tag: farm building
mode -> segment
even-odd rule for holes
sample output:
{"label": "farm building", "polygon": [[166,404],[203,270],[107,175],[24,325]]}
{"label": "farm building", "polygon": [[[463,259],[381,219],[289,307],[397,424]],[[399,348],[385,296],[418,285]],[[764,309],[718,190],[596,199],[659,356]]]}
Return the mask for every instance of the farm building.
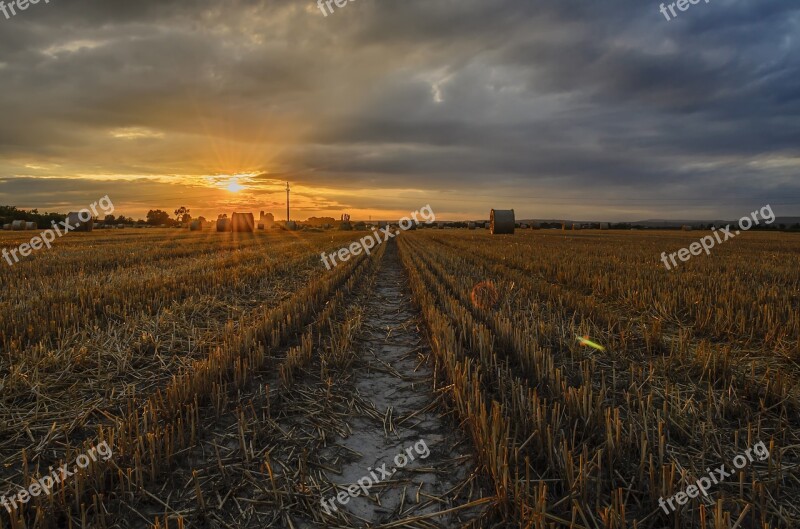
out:
{"label": "farm building", "polygon": [[513,209],[509,210],[498,210],[492,209],[490,215],[490,229],[492,234],[514,234],[515,226],[515,214]]}
{"label": "farm building", "polygon": [[273,227],[275,223],[273,213],[265,213],[264,211],[260,211],[260,214],[257,226],[258,230],[264,230]]}
{"label": "farm building", "polygon": [[231,219],[231,231],[236,232],[253,232],[255,225],[253,213],[241,213],[233,212]]}

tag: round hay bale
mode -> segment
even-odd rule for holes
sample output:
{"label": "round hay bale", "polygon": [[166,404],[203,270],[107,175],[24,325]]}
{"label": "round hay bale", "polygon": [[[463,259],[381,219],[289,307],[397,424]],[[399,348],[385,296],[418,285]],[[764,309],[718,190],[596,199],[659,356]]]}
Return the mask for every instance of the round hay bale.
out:
{"label": "round hay bale", "polygon": [[509,210],[498,210],[492,209],[490,214],[491,234],[514,234],[515,224],[515,214],[513,209]]}
{"label": "round hay bale", "polygon": [[340,230],[345,231],[351,231],[354,229],[353,228],[350,221],[342,221],[339,227]]}
{"label": "round hay bale", "polygon": [[190,222],[189,226],[189,230],[192,231],[198,231],[202,230],[202,225],[200,221],[198,220],[194,220]]}
{"label": "round hay bale", "polygon": [[231,231],[230,219],[226,218],[219,218],[216,223],[216,232],[224,232]]}
{"label": "round hay bale", "polygon": [[474,222],[468,222],[468,224],[467,226],[469,230],[475,230],[476,228],[476,223]]}
{"label": "round hay bale", "polygon": [[285,228],[290,231],[296,231],[298,228],[297,223],[294,221],[286,221],[285,224]]}
{"label": "round hay bale", "polygon": [[38,227],[36,222],[26,222],[25,225],[25,229],[28,230],[36,230]]}
{"label": "round hay bale", "polygon": [[2,229],[8,231],[12,229],[12,224],[8,223],[9,224],[3,224],[3,225]]}
{"label": "round hay bale", "polygon": [[[73,227],[72,231],[92,231],[94,224],[94,219],[90,215],[87,221],[82,221],[79,212],[69,212],[67,215],[67,220],[69,225]],[[88,215],[84,214],[84,218]]]}
{"label": "round hay bale", "polygon": [[411,229],[414,225],[414,221],[410,219],[406,218],[404,218],[399,221],[397,225],[399,230],[405,231]]}
{"label": "round hay bale", "polygon": [[23,220],[14,220],[12,223],[12,230],[16,231],[20,231],[25,229],[25,221]]}
{"label": "round hay bale", "polygon": [[236,232],[253,232],[255,225],[253,213],[241,213],[233,212],[231,219],[231,231]]}

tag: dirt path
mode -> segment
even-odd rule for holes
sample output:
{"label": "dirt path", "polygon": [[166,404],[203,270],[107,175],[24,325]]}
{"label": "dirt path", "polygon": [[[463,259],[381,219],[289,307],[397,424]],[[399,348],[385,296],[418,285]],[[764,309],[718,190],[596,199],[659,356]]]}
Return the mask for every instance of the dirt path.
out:
{"label": "dirt path", "polygon": [[[359,344],[360,355],[352,368],[354,389],[359,400],[368,405],[348,421],[352,434],[338,442],[338,447],[353,453],[341,467],[341,474],[326,473],[335,488],[325,492],[323,512],[341,510],[371,526],[427,515],[426,521],[435,526],[456,527],[475,517],[481,507],[458,508],[444,515],[436,513],[462,506],[481,497],[474,475],[475,463],[462,433],[448,416],[442,416],[437,396],[434,392],[427,339],[417,326],[417,315],[411,302],[407,279],[400,262],[396,243],[392,241],[386,251],[375,288],[364,306],[364,322]],[[355,498],[346,491],[349,486],[351,491],[357,488]]]}

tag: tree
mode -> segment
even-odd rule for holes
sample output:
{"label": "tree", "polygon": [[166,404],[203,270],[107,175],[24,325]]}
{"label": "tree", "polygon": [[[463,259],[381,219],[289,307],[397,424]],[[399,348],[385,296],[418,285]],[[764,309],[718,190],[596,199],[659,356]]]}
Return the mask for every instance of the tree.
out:
{"label": "tree", "polygon": [[309,217],[305,222],[310,225],[321,226],[327,224],[334,225],[337,221],[332,217]]}
{"label": "tree", "polygon": [[147,214],[147,223],[151,225],[157,226],[163,224],[168,224],[171,219],[168,213],[161,210],[150,210]]}
{"label": "tree", "polygon": [[190,210],[184,206],[182,206],[174,211],[177,222],[187,222],[191,220],[190,213],[189,215]]}

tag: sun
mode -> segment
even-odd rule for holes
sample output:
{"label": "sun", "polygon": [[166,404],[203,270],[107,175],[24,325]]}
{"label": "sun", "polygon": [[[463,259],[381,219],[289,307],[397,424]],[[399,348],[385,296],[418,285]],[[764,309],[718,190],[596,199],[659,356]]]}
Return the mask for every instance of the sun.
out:
{"label": "sun", "polygon": [[238,178],[233,177],[230,178],[226,187],[227,190],[233,193],[236,193],[244,189],[244,186],[239,184]]}

